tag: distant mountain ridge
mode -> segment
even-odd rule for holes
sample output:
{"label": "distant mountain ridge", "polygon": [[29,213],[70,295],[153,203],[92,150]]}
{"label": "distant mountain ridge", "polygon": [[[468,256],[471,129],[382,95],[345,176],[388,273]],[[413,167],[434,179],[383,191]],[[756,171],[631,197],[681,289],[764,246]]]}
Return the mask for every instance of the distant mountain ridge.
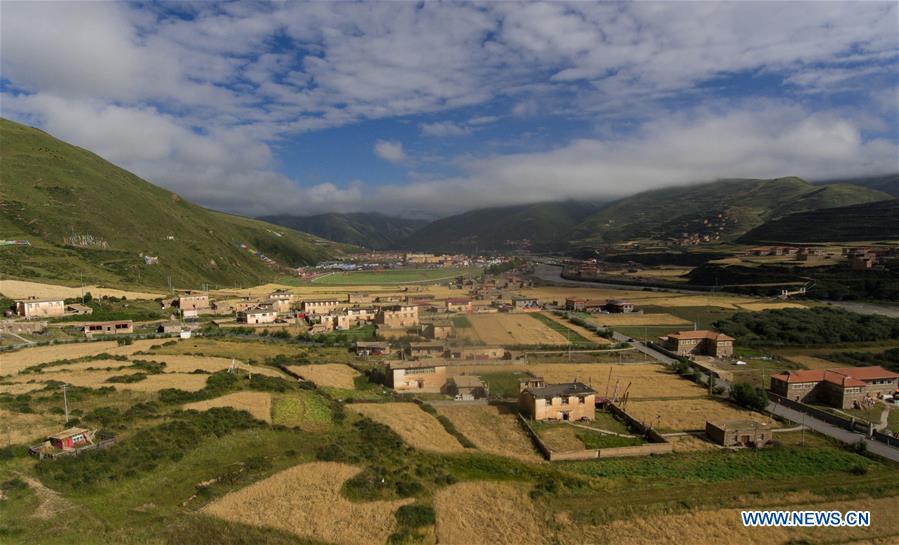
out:
{"label": "distant mountain ridge", "polygon": [[0,162],[0,239],[26,239],[31,246],[0,246],[0,273],[40,281],[80,281],[107,283],[167,287],[170,278],[176,287],[198,288],[205,284],[228,286],[265,283],[282,274],[272,263],[288,266],[307,265],[337,256],[352,248],[279,226],[202,208],[163,188],[157,187],[85,150],[59,140],[42,131],[9,121],[0,119]]}
{"label": "distant mountain ridge", "polygon": [[885,175],[855,178],[846,178],[815,182],[821,184],[847,184],[859,186],[884,192],[894,197],[899,198],[899,173]]}
{"label": "distant mountain ridge", "polygon": [[560,201],[478,209],[434,221],[419,229],[398,243],[402,249],[462,252],[471,252],[501,250],[545,250],[558,248],[566,244],[568,235],[575,226],[600,208],[600,203],[577,201]]}
{"label": "distant mountain ridge", "polygon": [[258,219],[315,235],[332,241],[351,244],[377,250],[391,249],[396,247],[398,243],[429,222],[425,220],[406,219],[373,212],[367,213],[329,213],[306,216],[284,214],[264,216]]}

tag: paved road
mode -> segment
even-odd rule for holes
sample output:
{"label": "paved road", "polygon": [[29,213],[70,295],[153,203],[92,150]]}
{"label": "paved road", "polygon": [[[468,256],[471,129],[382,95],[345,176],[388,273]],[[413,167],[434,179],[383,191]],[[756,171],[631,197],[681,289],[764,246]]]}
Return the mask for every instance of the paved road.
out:
{"label": "paved road", "polygon": [[628,342],[636,349],[662,363],[670,365],[677,361],[647,346],[641,342],[617,332],[613,332],[613,339],[619,342]]}
{"label": "paved road", "polygon": [[767,410],[772,413],[778,415],[798,424],[804,424],[808,428],[848,444],[852,444],[862,440],[866,441],[868,451],[888,459],[899,462],[899,449],[890,447],[883,443],[866,438],[862,435],[837,427],[808,415],[779,404],[769,403]]}

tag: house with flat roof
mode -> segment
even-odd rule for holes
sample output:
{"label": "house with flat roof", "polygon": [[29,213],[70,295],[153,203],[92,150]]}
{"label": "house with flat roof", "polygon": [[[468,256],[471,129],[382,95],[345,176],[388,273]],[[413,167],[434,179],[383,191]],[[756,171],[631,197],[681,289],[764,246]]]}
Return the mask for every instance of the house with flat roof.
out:
{"label": "house with flat roof", "polygon": [[239,323],[253,325],[270,323],[274,323],[277,319],[278,313],[271,305],[260,305],[253,308],[238,312],[236,320]]}
{"label": "house with flat roof", "polygon": [[65,302],[61,299],[40,299],[32,298],[30,299],[24,299],[16,300],[16,313],[21,316],[27,319],[56,317],[65,315]]}
{"label": "house with flat roof", "polygon": [[454,359],[469,360],[493,360],[506,358],[508,352],[504,347],[498,346],[468,346],[466,347],[454,347],[450,349],[450,357]]}
{"label": "house with flat roof", "polygon": [[558,384],[546,384],[541,378],[526,380],[520,385],[519,400],[519,409],[522,414],[533,420],[559,420],[563,421],[590,420],[595,419],[595,402],[596,392],[590,387],[578,381]]}
{"label": "house with flat roof", "polygon": [[178,307],[182,312],[187,311],[195,310],[199,312],[208,310],[211,308],[208,294],[185,294],[178,297]]}
{"label": "house with flat roof", "polygon": [[122,320],[118,321],[85,322],[82,327],[82,331],[87,337],[91,337],[95,335],[108,335],[129,334],[133,333],[133,324],[132,320]]}
{"label": "house with flat roof", "polygon": [[697,330],[693,331],[679,331],[659,338],[664,348],[681,356],[706,355],[718,358],[725,358],[733,356],[733,338],[719,332],[707,330]]}
{"label": "house with flat roof", "polygon": [[440,340],[448,339],[454,335],[454,328],[452,324],[443,322],[434,322],[432,323],[423,324],[421,328],[421,335],[429,339]]}
{"label": "house with flat roof", "polygon": [[806,403],[820,403],[843,409],[857,408],[865,398],[876,399],[895,392],[899,386],[899,374],[885,369],[880,366],[840,368],[824,370],[791,370],[771,376],[770,391],[791,400]]}
{"label": "house with flat roof", "polygon": [[390,352],[390,347],[388,342],[382,341],[358,341],[354,343],[354,348],[356,355],[361,357],[368,356],[378,356],[386,354]]}
{"label": "house with flat roof", "polygon": [[422,342],[410,342],[408,353],[411,358],[427,358],[442,357],[446,351],[446,345],[441,341],[424,341]]}
{"label": "house with flat roof", "polygon": [[447,312],[452,313],[464,313],[471,312],[472,308],[472,303],[470,298],[466,297],[456,297],[452,298],[445,299],[445,307]]}
{"label": "house with flat roof", "polygon": [[310,315],[330,314],[338,309],[340,302],[334,298],[329,300],[315,300],[303,301],[302,306],[302,310],[305,314]]}
{"label": "house with flat roof", "polygon": [[458,401],[468,401],[486,398],[489,393],[487,386],[480,377],[473,375],[456,375],[448,379],[443,389],[443,393],[452,397]]}
{"label": "house with flat roof", "polygon": [[515,311],[522,312],[538,311],[542,308],[538,299],[533,297],[516,296],[512,298],[512,306]]}
{"label": "house with flat roof", "polygon": [[396,305],[392,306],[386,306],[381,308],[376,316],[375,322],[388,328],[407,328],[419,325],[419,307],[412,305]]}
{"label": "house with flat roof", "polygon": [[758,422],[753,420],[743,419],[744,420],[707,421],[705,431],[707,436],[717,444],[727,447],[762,447],[773,443],[773,432],[770,424]]}
{"label": "house with flat roof", "polygon": [[446,382],[446,362],[442,359],[429,359],[425,360],[400,360],[385,362],[387,385],[398,392],[425,392],[440,393]]}

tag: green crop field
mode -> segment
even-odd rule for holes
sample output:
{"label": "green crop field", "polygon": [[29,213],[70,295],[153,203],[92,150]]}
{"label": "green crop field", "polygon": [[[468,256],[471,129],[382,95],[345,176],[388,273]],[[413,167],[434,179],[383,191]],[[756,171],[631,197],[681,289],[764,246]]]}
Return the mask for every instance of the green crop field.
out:
{"label": "green crop field", "polygon": [[460,275],[465,276],[479,274],[479,270],[471,268],[440,268],[438,269],[398,269],[378,271],[366,271],[336,272],[318,278],[312,281],[315,285],[367,285],[430,282],[445,280],[450,280]]}

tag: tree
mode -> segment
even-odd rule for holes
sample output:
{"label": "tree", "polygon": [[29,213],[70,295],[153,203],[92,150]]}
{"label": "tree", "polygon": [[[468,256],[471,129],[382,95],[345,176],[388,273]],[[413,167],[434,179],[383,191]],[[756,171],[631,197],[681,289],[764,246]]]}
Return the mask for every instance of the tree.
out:
{"label": "tree", "polygon": [[756,388],[749,384],[743,383],[733,385],[730,395],[730,399],[736,404],[751,410],[758,411],[764,410],[768,404],[768,400],[767,395],[764,390],[760,388]]}

